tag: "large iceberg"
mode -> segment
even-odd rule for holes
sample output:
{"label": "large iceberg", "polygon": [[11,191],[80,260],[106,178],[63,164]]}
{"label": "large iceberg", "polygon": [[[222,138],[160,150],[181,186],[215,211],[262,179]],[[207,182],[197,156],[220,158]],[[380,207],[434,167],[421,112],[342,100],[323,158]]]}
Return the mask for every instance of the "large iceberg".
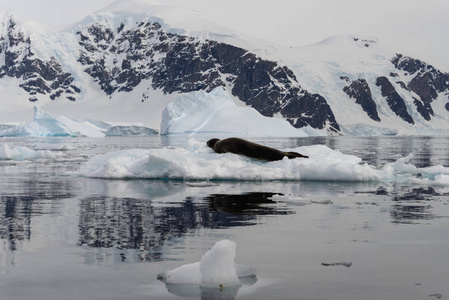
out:
{"label": "large iceberg", "polygon": [[0,136],[22,136],[45,137],[75,136],[98,137],[104,137],[105,135],[99,128],[90,123],[80,123],[63,116],[52,116],[36,106],[34,108],[34,116],[33,121],[22,125],[15,126],[0,132]]}
{"label": "large iceberg", "polygon": [[210,133],[243,136],[257,136],[264,137],[268,136],[283,137],[303,137],[311,134],[316,135],[322,135],[324,134],[310,128],[304,129],[296,129],[283,119],[264,117],[253,108],[237,106],[230,95],[223,88],[219,87],[209,93],[202,91],[193,92],[181,95],[172,102],[168,104],[162,112],[162,117],[160,133],[165,134],[190,133]]}
{"label": "large iceberg", "polygon": [[7,137],[13,136],[18,137],[28,136],[35,137],[64,137],[68,136],[75,137],[91,137],[120,136],[145,136],[158,134],[157,131],[140,124],[131,124],[111,123],[100,121],[76,121],[63,116],[52,116],[36,106],[34,108],[34,116],[33,121],[22,125],[7,125],[0,127],[0,136]]}

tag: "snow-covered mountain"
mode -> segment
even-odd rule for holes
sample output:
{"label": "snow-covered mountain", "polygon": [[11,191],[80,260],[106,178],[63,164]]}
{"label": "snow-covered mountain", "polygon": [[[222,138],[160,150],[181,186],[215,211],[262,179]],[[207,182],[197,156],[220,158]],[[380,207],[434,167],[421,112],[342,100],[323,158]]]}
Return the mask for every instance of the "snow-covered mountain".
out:
{"label": "snow-covered mountain", "polygon": [[333,134],[449,134],[449,75],[417,59],[391,51],[374,38],[347,36],[332,37],[318,44],[300,48],[288,48],[250,38],[222,27],[195,12],[175,7],[135,0],[120,1],[86,18],[74,26],[60,30],[49,30],[21,20],[10,14],[2,13],[0,19],[0,122],[27,121],[31,117],[33,106],[37,105],[46,111],[76,119],[141,123],[153,128],[160,128],[163,109],[180,94],[202,91],[210,92],[220,86],[240,105],[250,106],[264,116],[286,119],[295,128],[310,127]]}

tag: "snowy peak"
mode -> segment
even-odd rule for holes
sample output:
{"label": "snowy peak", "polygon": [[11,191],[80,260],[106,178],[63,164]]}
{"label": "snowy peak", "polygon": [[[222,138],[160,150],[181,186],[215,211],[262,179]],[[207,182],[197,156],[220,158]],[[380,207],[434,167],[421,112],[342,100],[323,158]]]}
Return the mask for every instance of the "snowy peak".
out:
{"label": "snowy peak", "polygon": [[118,25],[125,19],[131,20],[136,24],[143,22],[155,22],[160,24],[164,31],[175,34],[180,34],[204,39],[209,38],[215,39],[219,36],[235,36],[236,34],[229,29],[220,25],[198,12],[185,8],[179,6],[169,5],[156,1],[138,0],[120,0],[115,2],[86,19],[84,23],[90,18],[98,19],[107,17]]}
{"label": "snowy peak", "polygon": [[0,79],[6,77],[19,78],[19,86],[29,94],[29,101],[34,102],[39,100],[39,95],[46,95],[52,100],[63,95],[69,100],[73,101],[76,100],[75,95],[80,92],[80,89],[72,83],[74,79],[69,73],[63,71],[60,63],[53,57],[48,60],[41,59],[34,54],[32,44],[33,42],[29,34],[24,32],[24,26],[16,22],[15,17],[9,14],[4,14],[2,20],[1,26],[0,47]]}

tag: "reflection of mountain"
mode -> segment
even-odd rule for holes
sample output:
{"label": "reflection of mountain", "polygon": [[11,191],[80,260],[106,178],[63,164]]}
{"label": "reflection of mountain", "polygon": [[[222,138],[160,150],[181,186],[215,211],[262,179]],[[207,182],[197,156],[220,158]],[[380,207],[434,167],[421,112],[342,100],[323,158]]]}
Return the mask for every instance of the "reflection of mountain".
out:
{"label": "reflection of mountain", "polygon": [[30,228],[30,222],[32,211],[32,204],[34,199],[31,197],[24,197],[2,196],[1,199],[1,205],[4,206],[4,217],[0,218],[0,238],[9,241],[9,250],[17,250],[17,242],[25,240],[29,240],[31,235]]}
{"label": "reflection of mountain", "polygon": [[[136,249],[148,252],[145,259],[152,260],[159,260],[162,255],[162,247],[166,241],[176,238],[203,228],[217,228],[252,225],[257,215],[287,214],[291,212],[272,205],[276,203],[268,199],[273,193],[252,193],[240,195],[212,195],[202,199],[187,198],[179,204],[154,205],[150,199],[102,197],[92,197],[81,200],[80,207],[80,220],[79,229],[81,245],[98,248]],[[261,204],[272,204],[268,207]]]}
{"label": "reflection of mountain", "polygon": [[70,196],[68,193],[61,191],[67,189],[59,182],[50,182],[35,180],[21,182],[24,193],[17,195],[8,195],[7,191],[3,190],[0,200],[0,239],[7,240],[8,250],[12,251],[17,250],[19,243],[26,240],[30,240],[32,231],[31,224],[32,217],[47,214],[51,214],[56,212],[55,200],[65,198]]}

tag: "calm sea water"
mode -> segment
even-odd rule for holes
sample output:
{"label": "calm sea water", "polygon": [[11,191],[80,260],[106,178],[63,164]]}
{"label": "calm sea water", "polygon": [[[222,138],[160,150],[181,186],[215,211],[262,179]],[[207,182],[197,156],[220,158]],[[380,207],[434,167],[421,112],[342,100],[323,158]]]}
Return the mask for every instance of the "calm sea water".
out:
{"label": "calm sea water", "polygon": [[[220,182],[215,186],[202,187],[192,186],[181,181],[121,180],[89,179],[73,175],[80,165],[94,155],[122,149],[142,148],[180,147],[186,142],[184,137],[148,137],[91,139],[71,138],[37,139],[0,139],[0,146],[6,141],[10,147],[23,146],[33,149],[59,149],[61,144],[69,146],[60,159],[12,163],[0,162],[0,300],[117,299],[384,299],[449,299],[449,188],[417,186],[407,182],[385,183],[267,182]],[[411,153],[415,155],[411,163],[421,167],[436,165],[449,166],[449,137],[327,137],[292,139],[258,139],[260,143],[279,148],[291,148],[304,145],[323,144],[344,153],[356,155],[371,165],[379,167]],[[231,291],[201,290],[197,288],[167,286],[157,279],[157,274],[184,264],[197,261],[217,241],[226,238],[237,242],[237,263],[254,266],[258,277]]]}

